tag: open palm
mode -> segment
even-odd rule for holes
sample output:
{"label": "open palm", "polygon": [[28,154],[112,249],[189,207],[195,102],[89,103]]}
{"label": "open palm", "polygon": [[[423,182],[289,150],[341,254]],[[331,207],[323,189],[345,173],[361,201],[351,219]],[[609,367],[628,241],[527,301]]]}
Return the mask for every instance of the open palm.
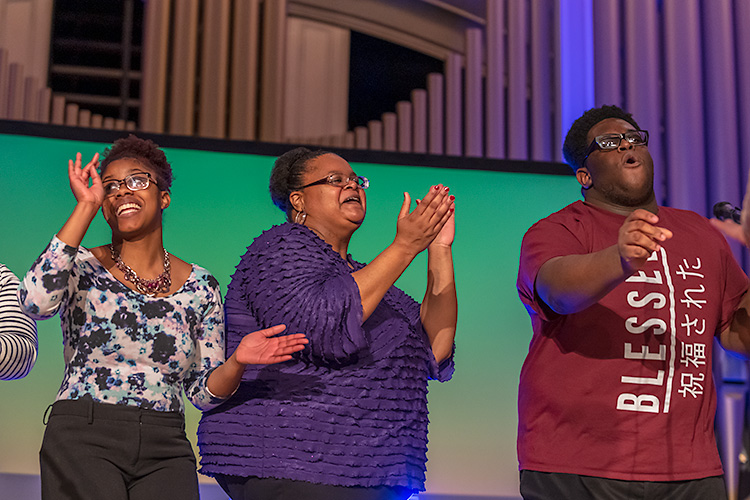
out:
{"label": "open palm", "polygon": [[286,329],[285,325],[277,325],[272,327],[247,334],[242,339],[234,354],[237,361],[242,364],[272,364],[290,360],[294,352],[302,351],[309,340],[301,333],[281,336],[277,336]]}
{"label": "open palm", "polygon": [[[75,197],[78,202],[86,202],[91,203],[97,206],[101,206],[104,199],[104,191],[101,179],[97,171],[99,164],[99,156],[96,152],[91,161],[82,168],[82,157],[80,151],[76,156],[76,160],[69,160],[68,170],[70,186]],[[91,185],[88,184],[91,180]]]}
{"label": "open palm", "polygon": [[[455,234],[455,211],[452,210],[450,214],[448,219],[443,226],[440,231],[431,244],[430,247],[437,246],[451,246],[454,240]],[[456,206],[452,205],[452,209]]]}

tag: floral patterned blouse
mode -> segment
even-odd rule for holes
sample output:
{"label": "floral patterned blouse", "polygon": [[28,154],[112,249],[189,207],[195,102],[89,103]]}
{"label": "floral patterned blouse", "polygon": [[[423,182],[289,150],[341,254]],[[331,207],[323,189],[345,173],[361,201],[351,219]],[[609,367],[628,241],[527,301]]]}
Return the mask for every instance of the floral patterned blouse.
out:
{"label": "floral patterned blouse", "polygon": [[182,389],[193,404],[201,410],[211,409],[225,400],[211,395],[206,385],[209,373],[224,361],[224,317],[219,284],[207,270],[195,265],[186,283],[176,292],[166,297],[149,297],[128,288],[109,273],[88,249],[68,246],[55,236],[24,278],[19,291],[22,309],[34,319],[47,319],[60,312],[64,346],[65,374],[56,399],[78,399],[88,395],[96,402],[136,406],[146,409],[183,412]]}

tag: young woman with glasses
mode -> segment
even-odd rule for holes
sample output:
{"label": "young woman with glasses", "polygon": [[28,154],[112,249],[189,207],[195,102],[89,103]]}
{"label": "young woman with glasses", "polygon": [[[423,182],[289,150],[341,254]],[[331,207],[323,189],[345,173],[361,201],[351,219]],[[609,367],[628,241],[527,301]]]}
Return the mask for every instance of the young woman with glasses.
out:
{"label": "young woman with glasses", "polygon": [[[274,363],[291,359],[291,354],[304,348],[306,340],[302,334],[274,337],[285,329],[281,324],[243,336],[238,350],[224,363],[224,318],[219,284],[207,270],[177,258],[164,248],[162,237],[162,212],[170,206],[172,170],[163,152],[153,142],[132,136],[115,142],[99,167],[98,154],[83,168],[80,153],[68,165],[70,185],[77,202],[72,214],[27,274],[19,292],[24,311],[36,319],[47,319],[59,311],[63,330],[65,373],[55,402],[51,407],[40,455],[42,494],[44,499],[199,499],[194,455],[184,432],[183,392],[196,407],[206,410],[219,405],[235,391],[246,363]],[[112,243],[89,249],[79,246],[99,208],[112,231]]]}
{"label": "young woman with glasses", "polygon": [[[224,406],[204,413],[198,433],[203,473],[213,475],[232,499],[298,498],[335,500],[402,499],[424,489],[428,419],[426,401],[428,379],[448,380],[452,374],[457,308],[451,248],[454,235],[454,200],[446,186],[434,185],[412,212],[407,192],[400,212],[394,241],[366,266],[348,255],[348,243],[365,218],[367,179],[356,175],[349,163],[335,154],[299,148],[278,157],[271,174],[270,189],[273,202],[285,212],[288,222],[267,230],[252,243],[238,265],[227,293],[227,353],[234,352],[242,332],[282,322],[292,331],[305,332],[310,342],[292,361],[270,367],[248,368],[236,394]],[[420,251],[429,252],[427,289],[422,306],[392,285]]]}

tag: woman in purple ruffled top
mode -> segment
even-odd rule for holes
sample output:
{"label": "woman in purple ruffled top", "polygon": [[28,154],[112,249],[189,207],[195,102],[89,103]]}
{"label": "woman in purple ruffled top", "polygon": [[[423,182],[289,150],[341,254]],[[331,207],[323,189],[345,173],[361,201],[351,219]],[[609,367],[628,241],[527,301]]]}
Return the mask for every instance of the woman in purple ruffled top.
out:
{"label": "woman in purple ruffled top", "polygon": [[[365,219],[367,178],[357,176],[346,161],[333,153],[297,148],[276,159],[271,176],[270,189],[273,202],[286,213],[288,222],[265,231],[250,246],[233,274],[226,299],[227,353],[231,353],[244,333],[283,322],[293,332],[304,332],[310,343],[290,361],[276,365],[248,367],[237,392],[226,404],[205,413],[198,430],[202,472],[214,477],[232,499],[404,499],[424,489],[428,423],[426,395],[428,379],[447,380],[452,376],[457,307],[451,248],[454,236],[454,198],[444,185],[434,185],[411,212],[408,192],[404,196],[394,241],[366,266],[347,255],[349,240]],[[392,285],[420,252],[428,250],[427,290],[421,305]]]}

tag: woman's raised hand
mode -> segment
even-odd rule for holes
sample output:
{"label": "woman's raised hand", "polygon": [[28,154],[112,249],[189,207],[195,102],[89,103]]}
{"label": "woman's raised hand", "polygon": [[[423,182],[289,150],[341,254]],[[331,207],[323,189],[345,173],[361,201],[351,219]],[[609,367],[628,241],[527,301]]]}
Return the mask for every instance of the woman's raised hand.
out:
{"label": "woman's raised hand", "polygon": [[252,364],[270,364],[282,362],[292,359],[291,354],[302,350],[309,341],[303,333],[280,336],[276,336],[286,329],[286,325],[277,325],[272,327],[247,334],[242,339],[233,355],[238,363],[243,365]]}
{"label": "woman's raised hand", "polygon": [[[97,170],[99,165],[99,154],[95,153],[91,161],[82,168],[82,156],[80,152],[76,154],[76,160],[69,160],[68,171],[71,190],[79,203],[90,203],[98,207],[102,205],[104,198],[104,191],[101,179]],[[91,185],[88,184],[91,180]]]}
{"label": "woman's raised hand", "polygon": [[[451,247],[454,240],[455,232],[455,204],[452,204],[450,212],[447,220],[438,234],[428,248],[445,247]],[[417,200],[418,205],[421,200]]]}
{"label": "woman's raised hand", "polygon": [[710,219],[711,224],[728,237],[738,241],[745,246],[750,248],[750,178],[748,181],[742,206],[740,224],[735,223],[732,219],[728,219],[721,221],[715,218]]}
{"label": "woman's raised hand", "polygon": [[404,193],[404,201],[402,205],[397,224],[397,231],[395,243],[402,245],[416,254],[424,250],[439,237],[438,244],[449,245],[453,242],[454,226],[453,217],[454,205],[454,197],[449,194],[449,188],[441,184],[431,187],[429,191],[418,203],[414,211],[409,212],[411,200],[408,193]]}
{"label": "woman's raised hand", "polygon": [[743,226],[729,219],[723,221],[713,218],[708,221],[716,228],[726,236],[739,242],[746,246],[749,246],[747,238],[743,230]]}

